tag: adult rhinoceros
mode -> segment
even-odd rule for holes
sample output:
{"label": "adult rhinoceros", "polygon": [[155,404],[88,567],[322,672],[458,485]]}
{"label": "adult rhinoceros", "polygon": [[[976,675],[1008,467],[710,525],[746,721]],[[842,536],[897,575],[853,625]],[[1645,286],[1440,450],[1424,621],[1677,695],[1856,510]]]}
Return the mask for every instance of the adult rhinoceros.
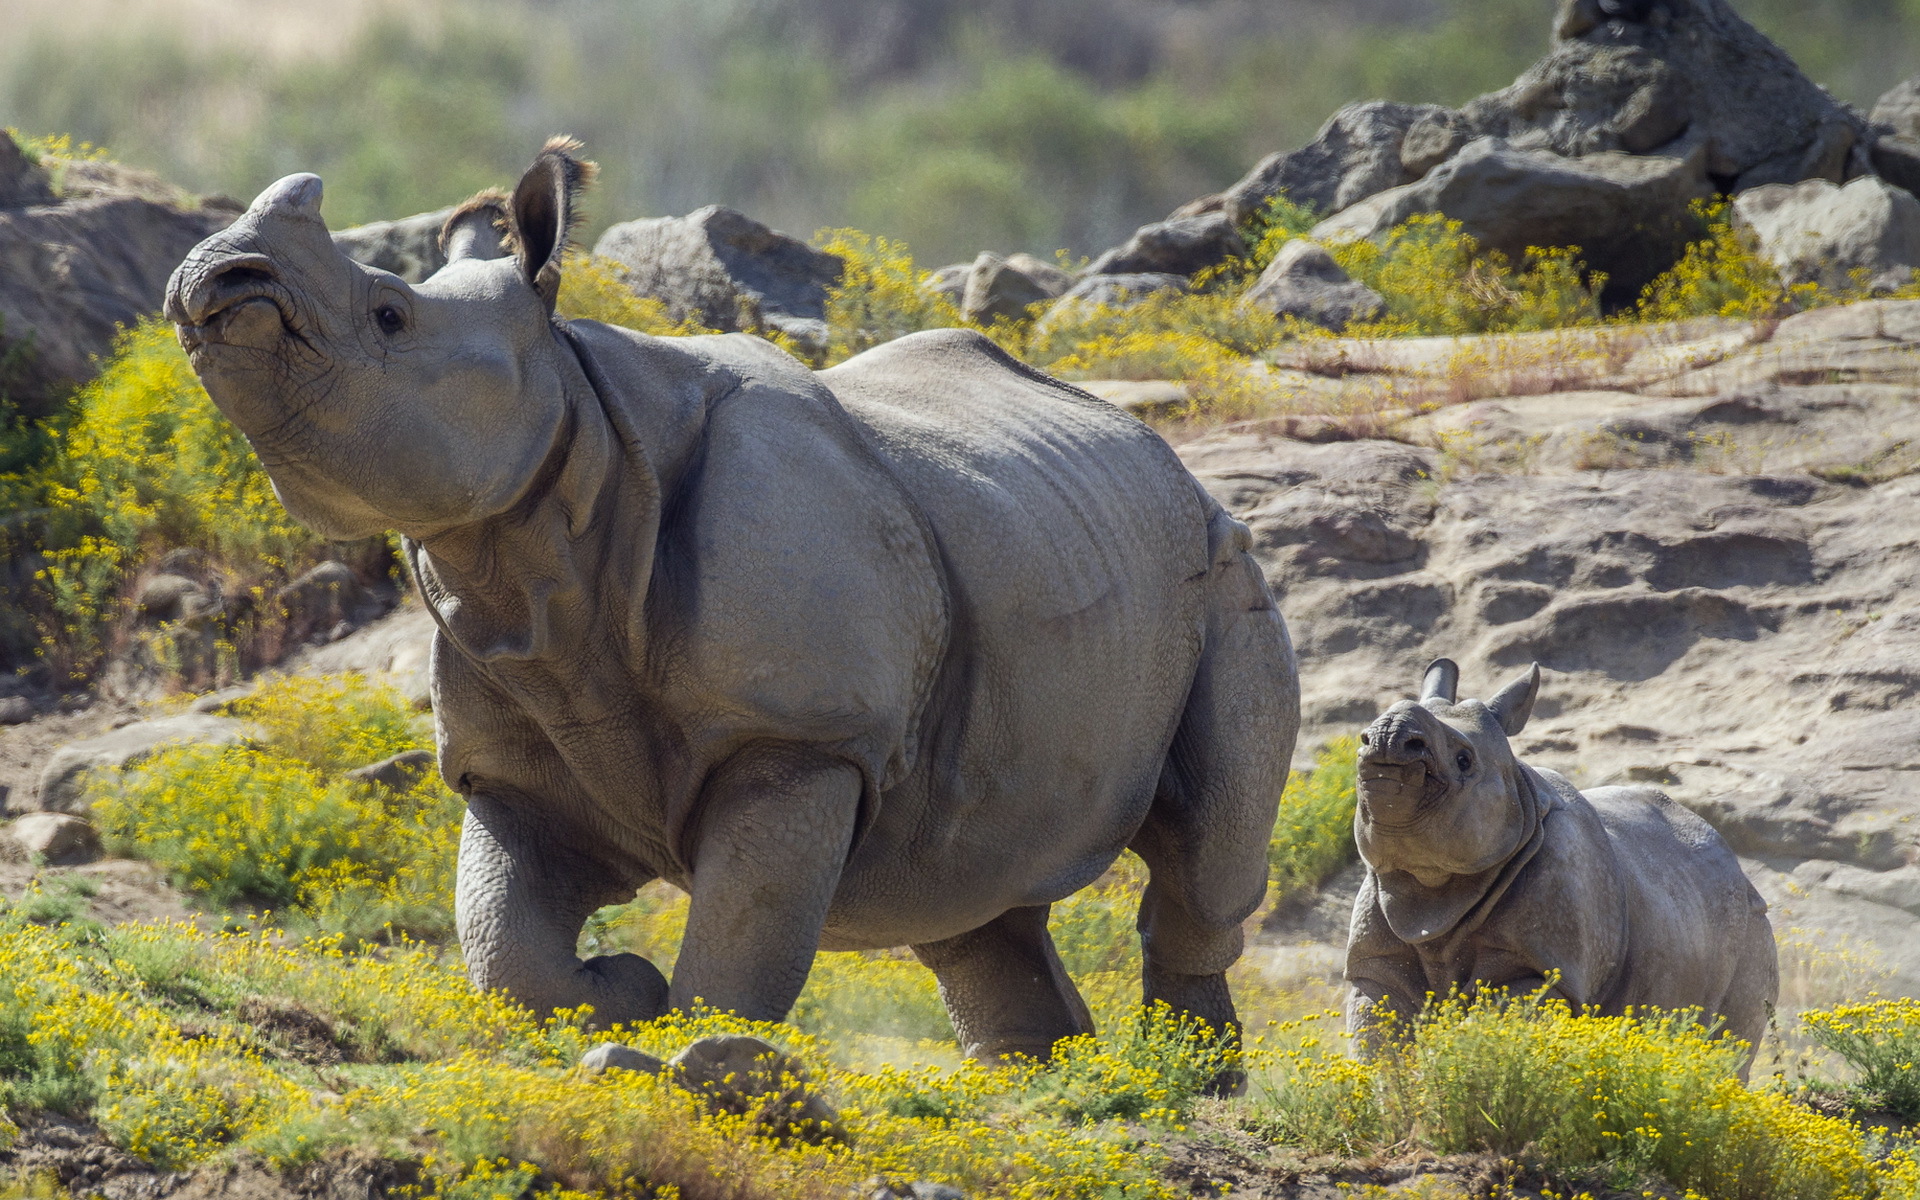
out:
{"label": "adult rhinoceros", "polygon": [[1360,736],[1355,838],[1368,871],[1353,910],[1346,969],[1349,1029],[1375,1041],[1383,1018],[1415,1014],[1429,995],[1497,988],[1516,995],[1542,991],[1575,1007],[1616,1016],[1634,1008],[1700,1009],[1753,1048],[1765,1032],[1778,991],[1777,954],[1766,907],[1725,842],[1705,822],[1651,787],[1603,787],[1581,792],[1562,776],[1518,761],[1509,743],[1529,718],[1541,679],[1536,665],[1486,701],[1456,699],[1458,667],[1444,658],[1429,666],[1419,702],[1398,701]]}
{"label": "adult rhinoceros", "polygon": [[[1091,1024],[1045,928],[1049,905],[1091,882],[1130,846],[1152,872],[1140,911],[1145,995],[1227,1029],[1235,1016],[1223,973],[1242,951],[1240,924],[1264,895],[1267,840],[1297,730],[1297,674],[1284,625],[1250,556],[1248,533],[1208,498],[1159,437],[1120,411],[1023,366],[971,332],[909,336],[818,374],[751,336],[662,339],[553,315],[577,193],[590,170],[560,138],[545,148],[510,197],[478,197],[447,223],[450,263],[418,288],[336,251],[320,215],[321,180],[297,174],[270,186],[231,228],[199,245],[171,280],[166,308],[213,400],[247,435],[289,512],[320,533],[348,539],[396,528],[437,631],[432,678],[442,774],[468,801],[459,861],[456,918],[471,977],[540,1009],[591,1004],[601,1022],[644,1020],[699,1001],[753,1018],[781,1019],[800,992],[816,950],[910,946],[935,973],[962,1044],[975,1055],[1037,1054]],[[690,915],[672,984],[640,956],[575,957],[584,918],[658,877],[691,893]]]}

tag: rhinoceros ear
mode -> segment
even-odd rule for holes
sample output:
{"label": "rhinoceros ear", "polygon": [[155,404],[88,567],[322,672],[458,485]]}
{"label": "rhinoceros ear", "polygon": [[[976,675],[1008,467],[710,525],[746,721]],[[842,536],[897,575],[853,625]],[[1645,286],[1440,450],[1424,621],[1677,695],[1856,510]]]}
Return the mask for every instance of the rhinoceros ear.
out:
{"label": "rhinoceros ear", "polygon": [[1421,698],[1422,702],[1437,699],[1451,706],[1456,700],[1459,675],[1459,668],[1452,660],[1441,658],[1433,661],[1426,670],[1423,681]]}
{"label": "rhinoceros ear", "polygon": [[1535,662],[1523,674],[1505,686],[1487,703],[1487,707],[1509,737],[1515,736],[1523,729],[1529,718],[1537,695],[1541,676],[1539,666]]}
{"label": "rhinoceros ear", "polygon": [[552,312],[560,287],[562,261],[578,217],[577,204],[580,193],[588,186],[597,170],[596,164],[575,157],[581,143],[569,137],[557,137],[550,140],[516,186],[509,207],[510,229],[523,275]]}

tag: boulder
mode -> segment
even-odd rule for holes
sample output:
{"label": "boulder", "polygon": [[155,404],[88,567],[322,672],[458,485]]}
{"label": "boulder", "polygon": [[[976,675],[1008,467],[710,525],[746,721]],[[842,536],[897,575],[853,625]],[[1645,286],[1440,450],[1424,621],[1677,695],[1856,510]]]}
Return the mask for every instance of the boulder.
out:
{"label": "boulder", "polygon": [[7,835],[27,854],[37,856],[49,865],[61,866],[76,865],[93,861],[101,855],[101,840],[94,827],[84,819],[64,813],[32,812],[21,816],[6,827]]}
{"label": "boulder", "polygon": [[1166,274],[1189,277],[1198,272],[1246,254],[1247,247],[1228,212],[1215,212],[1194,216],[1180,217],[1141,227],[1125,243],[1102,254],[1087,268],[1087,275]]}
{"label": "boulder", "polygon": [[129,768],[162,749],[180,745],[223,746],[248,744],[253,735],[252,727],[244,721],[225,717],[191,713],[177,716],[137,722],[92,738],[67,744],[54,752],[40,773],[36,797],[29,804],[34,811],[82,814],[88,810],[86,790],[90,775],[96,771]]}
{"label": "boulder", "polygon": [[705,207],[685,216],[636,220],[612,226],[599,239],[593,253],[613,262],[622,279],[638,295],[662,300],[676,319],[694,318],[712,329],[731,331],[769,328],[786,334],[805,346],[825,346],[827,291],[840,281],[844,260],[770,228],[733,209],[718,205]]}
{"label": "boulder", "polygon": [[360,782],[374,784],[395,792],[404,792],[409,790],[437,767],[437,754],[431,749],[415,749],[401,752],[386,759],[347,771],[348,776]]}
{"label": "boulder", "polygon": [[1072,283],[1071,275],[1026,253],[1006,258],[983,251],[969,267],[962,292],[961,309],[967,320],[985,325],[998,320],[1019,320],[1025,318],[1032,306],[1054,299],[1069,289]]}
{"label": "boulder", "polygon": [[0,726],[9,726],[29,723],[35,716],[35,707],[27,697],[19,695],[0,697]]}
{"label": "boulder", "polygon": [[150,577],[141,584],[135,595],[135,612],[142,621],[153,624],[161,624],[198,618],[219,611],[221,599],[200,581],[185,575],[164,571]]}
{"label": "boulder", "polygon": [[1378,293],[1351,278],[1324,247],[1307,239],[1296,238],[1286,243],[1242,300],[1242,304],[1280,318],[1290,317],[1337,331],[1356,321],[1377,321],[1385,312],[1385,301]]}
{"label": "boulder", "polygon": [[430,660],[436,627],[430,613],[416,604],[409,604],[327,645],[302,650],[282,665],[288,672],[305,675],[364,674],[398,689],[423,711],[431,706]]}
{"label": "boulder", "polygon": [[1415,125],[1444,126],[1447,110],[1435,106],[1377,101],[1346,105],[1325,123],[1310,144],[1297,150],[1269,155],[1222,195],[1221,208],[1236,225],[1256,216],[1278,194],[1322,213],[1332,214],[1379,192],[1407,183],[1419,176],[1403,163],[1403,142]]}
{"label": "boulder", "polygon": [[1754,235],[1764,256],[1789,284],[1817,283],[1827,288],[1845,288],[1863,282],[1872,287],[1889,290],[1912,282],[1920,261],[1920,198],[1877,177],[1863,176],[1840,187],[1823,179],[1765,186],[1742,193],[1732,202],[1735,221]]}
{"label": "boulder", "polygon": [[1787,54],[1742,18],[1726,0],[1563,0],[1551,50],[1508,87],[1463,105],[1458,118],[1470,138],[1498,136],[1523,149],[1545,149],[1571,157],[1606,152],[1647,153],[1690,133],[1705,143],[1707,171],[1728,191],[1818,177],[1840,182],[1861,169],[1853,149],[1866,141],[1866,122],[1807,77]]}
{"label": "boulder", "polygon": [[1608,275],[1606,298],[1614,303],[1629,301],[1651,280],[1679,259],[1690,234],[1689,208],[1693,200],[1712,194],[1705,172],[1706,144],[1694,139],[1673,153],[1641,156],[1609,151],[1573,158],[1545,149],[1524,149],[1490,136],[1473,142],[1420,181],[1379,194],[1317,225],[1308,236],[1317,242],[1379,237],[1419,213],[1438,212],[1459,221],[1483,248],[1499,250],[1518,264],[1529,247],[1578,246],[1587,265]]}
{"label": "boulder", "polygon": [[12,137],[0,132],[0,209],[53,204],[56,200],[49,177],[41,165],[27,156]]}
{"label": "boulder", "polygon": [[581,1060],[579,1066],[584,1073],[598,1075],[617,1070],[631,1071],[656,1076],[667,1070],[667,1063],[653,1056],[618,1042],[605,1042],[588,1051]]}
{"label": "boulder", "polygon": [[1873,125],[1905,138],[1920,139],[1920,76],[1914,76],[1896,85],[1880,97],[1871,112],[1869,119]]}
{"label": "boulder", "polygon": [[1911,192],[1920,194],[1920,138],[1897,134],[1888,134],[1877,139],[1870,148],[1869,156],[1873,170],[1886,180]]}
{"label": "boulder", "polygon": [[382,614],[386,605],[363,585],[350,568],[339,562],[330,561],[318,564],[284,586],[275,594],[275,602],[287,625],[286,639],[289,644],[300,644],[316,640],[333,641]]}
{"label": "boulder", "polygon": [[364,264],[394,273],[410,283],[420,283],[441,268],[446,260],[439,239],[442,226],[455,209],[447,208],[389,221],[374,222],[333,233],[333,241],[348,256]]}
{"label": "boulder", "polygon": [[946,266],[931,272],[919,285],[922,290],[945,299],[957,309],[962,304],[968,278],[972,270],[973,263],[960,263]]}
{"label": "boulder", "polygon": [[176,205],[132,195],[101,195],[26,208],[0,208],[0,352],[30,337],[31,348],[13,368],[6,386],[12,400],[30,415],[45,415],[58,396],[93,377],[119,331],[160,308],[168,277],[187,253],[204,238],[231,223],[237,213],[225,207]]}
{"label": "boulder", "polygon": [[752,1113],[770,1134],[812,1141],[844,1138],[837,1111],[815,1092],[803,1065],[760,1038],[743,1035],[717,1035],[698,1038],[672,1059],[667,1068],[669,1078],[680,1087],[702,1096],[715,1111],[737,1114]]}

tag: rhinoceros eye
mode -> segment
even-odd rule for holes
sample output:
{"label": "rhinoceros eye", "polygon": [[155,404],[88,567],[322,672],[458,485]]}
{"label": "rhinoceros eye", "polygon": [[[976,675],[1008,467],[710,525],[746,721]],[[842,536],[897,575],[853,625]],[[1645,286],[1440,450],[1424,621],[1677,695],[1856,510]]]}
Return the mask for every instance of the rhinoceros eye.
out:
{"label": "rhinoceros eye", "polygon": [[406,328],[405,314],[395,305],[383,305],[375,311],[375,319],[382,333],[388,336],[396,336]]}
{"label": "rhinoceros eye", "polygon": [[1463,774],[1469,772],[1472,766],[1472,757],[1468,752],[1462,751],[1456,757],[1456,763],[1458,768]]}

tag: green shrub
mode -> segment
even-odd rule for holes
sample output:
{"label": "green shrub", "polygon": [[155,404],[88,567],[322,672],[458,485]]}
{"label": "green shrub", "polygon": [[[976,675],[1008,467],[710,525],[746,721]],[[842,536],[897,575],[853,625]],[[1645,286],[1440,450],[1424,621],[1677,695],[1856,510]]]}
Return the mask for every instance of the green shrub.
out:
{"label": "green shrub", "polygon": [[425,744],[426,734],[404,699],[390,689],[369,687],[354,679],[294,679],[269,685],[234,708],[261,727],[259,747],[181,747],[164,750],[129,770],[95,778],[93,808],[107,842],[114,849],[160,863],[182,885],[220,906],[243,903],[283,908],[315,927],[369,939],[403,934],[444,938],[451,930],[451,895],[462,803],[432,776],[401,793],[347,779],[342,771]]}
{"label": "green shrub", "polygon": [[909,333],[936,328],[960,327],[967,324],[958,309],[945,298],[924,288],[928,273],[917,268],[906,243],[849,229],[821,230],[813,239],[816,246],[843,259],[843,272],[839,283],[829,291],[827,318],[829,329],[828,365]]}
{"label": "green shrub", "polygon": [[1646,1013],[1613,1019],[1573,1014],[1558,1001],[1495,995],[1471,1001],[1456,996],[1434,1002],[1366,1065],[1343,1055],[1313,1021],[1279,1031],[1292,1045],[1263,1045],[1255,1058],[1267,1069],[1252,1124],[1267,1133],[1324,1152],[1351,1153],[1394,1145],[1421,1146],[1436,1153],[1489,1152],[1526,1158],[1567,1176],[1598,1174],[1620,1188],[1658,1180],[1714,1200],[1864,1200],[1903,1177],[1899,1161],[1877,1168],[1859,1128],[1800,1108],[1776,1093],[1750,1090],[1735,1077],[1746,1047],[1715,1036],[1691,1013]]}
{"label": "green shrub", "polygon": [[1672,321],[1704,316],[1744,319],[1777,318],[1820,301],[1817,285],[1788,286],[1760,253],[1752,236],[1734,229],[1730,203],[1723,201],[1695,201],[1692,212],[1705,235],[1689,244],[1680,262],[1646,286],[1632,317],[1643,321]]}
{"label": "green shrub", "polygon": [[1328,249],[1347,272],[1379,293],[1386,302],[1386,317],[1374,328],[1348,330],[1357,335],[1455,335],[1528,331],[1598,324],[1602,316],[1599,301],[1605,275],[1584,273],[1577,248],[1531,248],[1517,269],[1501,252],[1483,249],[1459,222],[1436,213],[1418,215],[1390,230],[1384,239],[1339,242]]}
{"label": "green shrub", "polygon": [[1857,1088],[1866,1103],[1886,1109],[1909,1122],[1920,1122],[1920,1000],[1906,998],[1880,999],[1801,1014],[1813,1040],[1840,1055],[1860,1073]]}
{"label": "green shrub", "polygon": [[1221,1073],[1236,1067],[1241,1059],[1237,1046],[1198,1020],[1176,1013],[1162,1001],[1149,1008],[1138,1009],[1113,1032],[1072,1038],[1056,1044],[1050,1062],[1035,1075],[1032,1088],[1040,1104],[1077,1121],[1093,1122],[1115,1118],[1173,1123],[1187,1118],[1193,1102]]}
{"label": "green shrub", "polygon": [[1317,754],[1313,771],[1293,774],[1282,797],[1269,849],[1274,904],[1283,904],[1296,895],[1313,890],[1356,857],[1353,826],[1356,807],[1357,737],[1336,738]]}

